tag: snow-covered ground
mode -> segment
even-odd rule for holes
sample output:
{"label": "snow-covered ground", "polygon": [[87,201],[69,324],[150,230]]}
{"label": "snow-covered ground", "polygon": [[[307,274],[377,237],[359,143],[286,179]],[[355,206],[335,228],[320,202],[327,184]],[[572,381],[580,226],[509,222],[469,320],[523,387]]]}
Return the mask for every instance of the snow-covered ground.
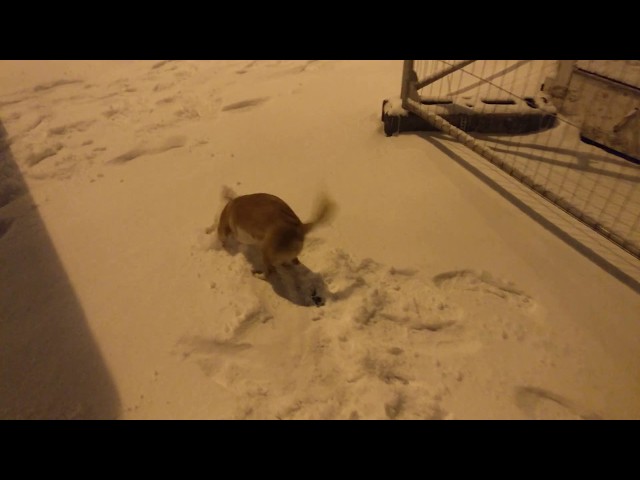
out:
{"label": "snow-covered ground", "polygon": [[[295,419],[640,418],[640,296],[524,213],[455,160],[487,164],[459,144],[442,136],[405,134],[389,138],[383,136],[380,114],[382,99],[399,94],[402,61],[187,61],[37,62],[0,61],[1,186],[7,184],[0,212],[0,418],[221,418]],[[297,268],[281,269],[269,283],[252,276],[247,258],[214,248],[214,239],[205,233],[221,209],[220,191],[225,184],[240,194],[268,191],[285,199],[304,221],[310,215],[317,193],[327,190],[340,207],[334,222],[309,237]],[[309,300],[314,292],[327,300],[318,308]],[[578,237],[591,235],[578,225],[568,228]]]}

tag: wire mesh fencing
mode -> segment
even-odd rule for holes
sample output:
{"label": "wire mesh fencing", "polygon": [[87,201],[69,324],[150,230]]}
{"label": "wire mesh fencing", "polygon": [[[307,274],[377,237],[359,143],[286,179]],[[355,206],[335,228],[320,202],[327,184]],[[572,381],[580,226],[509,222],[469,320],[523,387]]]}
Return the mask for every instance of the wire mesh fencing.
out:
{"label": "wire mesh fencing", "polygon": [[404,130],[440,130],[450,134],[567,212],[640,259],[640,61],[556,61],[522,60],[466,61],[452,60],[405,61],[401,97],[402,109],[390,102],[384,106],[385,133],[389,134]]}

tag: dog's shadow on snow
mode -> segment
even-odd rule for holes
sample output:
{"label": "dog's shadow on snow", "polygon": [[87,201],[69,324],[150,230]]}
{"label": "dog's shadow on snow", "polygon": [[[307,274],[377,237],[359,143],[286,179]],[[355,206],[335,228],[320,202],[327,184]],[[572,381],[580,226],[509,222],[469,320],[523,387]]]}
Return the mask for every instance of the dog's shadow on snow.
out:
{"label": "dog's shadow on snow", "polygon": [[[326,283],[320,274],[313,271],[303,264],[302,262],[296,265],[284,265],[276,267],[274,272],[266,278],[256,275],[271,285],[275,293],[285,299],[299,306],[314,306],[319,307],[324,305],[331,294]],[[264,270],[260,251],[256,247],[229,242],[224,248],[230,255],[242,254],[253,271],[259,271]]]}
{"label": "dog's shadow on snow", "polygon": [[285,266],[276,268],[275,272],[267,278],[275,293],[297,305],[302,306],[314,306],[319,307],[325,305],[327,299],[330,294],[326,284],[321,275],[311,270],[300,262],[298,265]]}

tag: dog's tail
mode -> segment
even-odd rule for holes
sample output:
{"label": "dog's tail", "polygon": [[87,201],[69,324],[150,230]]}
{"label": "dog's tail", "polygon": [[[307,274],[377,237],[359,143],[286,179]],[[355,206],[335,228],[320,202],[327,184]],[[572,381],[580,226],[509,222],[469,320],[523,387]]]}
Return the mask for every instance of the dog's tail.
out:
{"label": "dog's tail", "polygon": [[221,191],[221,199],[228,202],[228,201],[232,200],[237,197],[237,195],[233,189],[226,185],[223,185]]}
{"label": "dog's tail", "polygon": [[313,214],[310,221],[303,224],[303,229],[305,234],[311,231],[317,227],[331,222],[337,211],[337,205],[325,192],[319,195],[316,201]]}

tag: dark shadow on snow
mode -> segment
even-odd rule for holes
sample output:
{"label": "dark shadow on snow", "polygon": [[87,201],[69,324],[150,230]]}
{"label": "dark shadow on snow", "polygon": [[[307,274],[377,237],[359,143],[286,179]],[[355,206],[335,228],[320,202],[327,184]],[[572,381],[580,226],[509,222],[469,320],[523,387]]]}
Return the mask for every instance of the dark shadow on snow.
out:
{"label": "dark shadow on snow", "polygon": [[300,262],[298,265],[283,266],[277,268],[275,274],[271,275],[267,280],[271,285],[275,293],[297,305],[302,306],[314,306],[319,307],[324,305],[330,293],[321,275],[311,270]]}
{"label": "dark shadow on snow", "polygon": [[11,151],[7,133],[0,120],[0,419],[113,419],[119,416],[121,406],[116,388],[90,330],[83,310]]}
{"label": "dark shadow on snow", "polygon": [[[506,153],[519,154],[521,148],[536,150],[542,153],[548,152],[554,155],[567,155],[573,157],[577,157],[579,165],[585,166],[584,171],[593,171],[588,168],[594,162],[601,162],[605,164],[611,164],[619,166],[623,168],[628,168],[631,173],[637,170],[634,166],[640,164],[640,161],[628,155],[588,139],[582,135],[580,138],[581,142],[596,148],[609,154],[607,155],[594,153],[561,147],[531,143],[522,143],[518,141],[509,140],[508,136],[501,136],[485,134],[476,134],[475,137],[488,143],[501,144],[506,146],[506,150],[499,150]],[[544,162],[550,159],[542,155],[534,155],[534,160],[540,159]],[[566,166],[571,165],[566,162],[556,162],[562,166]],[[593,170],[594,173],[600,173],[602,170]],[[495,146],[489,146],[498,152]],[[631,180],[638,180],[637,175]],[[509,147],[514,147],[515,149],[510,149]]]}
{"label": "dark shadow on snow", "polygon": [[[584,152],[578,152],[569,149],[533,144],[521,144],[501,138],[485,136],[477,136],[477,138],[493,144],[488,146],[495,152],[509,154],[537,162],[546,163],[550,165],[620,179],[632,182],[636,182],[640,180],[640,176],[637,175],[637,167],[631,163],[627,161],[617,159],[611,155],[607,156]],[[600,168],[594,165],[595,162],[600,162],[608,164],[613,164],[621,168],[626,168],[628,173],[614,172]],[[577,160],[576,162],[566,161],[556,158],[558,155],[570,155]],[[537,154],[523,151],[519,149],[534,149],[541,153]],[[507,148],[499,148],[497,144],[505,145]],[[508,148],[512,145],[515,149]],[[544,155],[548,153],[551,155]]]}
{"label": "dark shadow on snow", "polygon": [[439,140],[436,135],[420,133],[419,135],[478,178],[547,230],[615,278],[636,292],[640,294],[640,282],[633,278],[565,231],[546,218],[485,174],[469,163]]}
{"label": "dark shadow on snow", "polygon": [[[293,265],[284,265],[276,267],[275,271],[265,279],[271,286],[276,294],[296,305],[303,306],[324,306],[328,297],[333,297],[321,275],[311,270],[303,264]],[[228,241],[228,246],[224,248],[229,254],[234,255],[241,252],[244,256],[252,271],[262,271],[263,267],[260,250],[254,246],[241,246],[232,241]]]}

